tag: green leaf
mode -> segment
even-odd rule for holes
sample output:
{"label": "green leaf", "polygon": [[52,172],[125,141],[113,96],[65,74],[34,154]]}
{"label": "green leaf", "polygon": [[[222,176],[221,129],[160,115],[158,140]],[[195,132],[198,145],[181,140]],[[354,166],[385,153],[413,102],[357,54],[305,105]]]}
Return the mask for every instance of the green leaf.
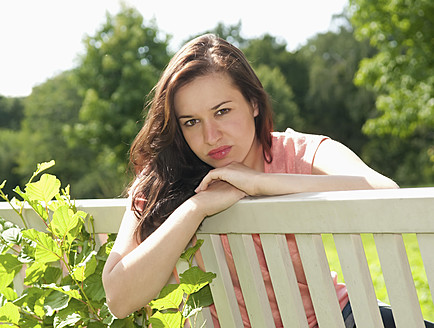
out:
{"label": "green leaf", "polygon": [[69,204],[67,200],[59,194],[56,194],[55,197],[56,201],[51,202],[48,207],[53,212],[54,212],[60,207],[65,206],[69,207]]}
{"label": "green leaf", "polygon": [[40,173],[54,166],[56,161],[52,160],[48,162],[45,162],[37,164],[37,169],[34,173],[34,177],[35,176]]}
{"label": "green leaf", "polygon": [[151,308],[159,310],[178,309],[181,304],[183,300],[184,292],[181,287],[177,284],[169,284],[162,289],[158,298],[150,303]]}
{"label": "green leaf", "polygon": [[109,326],[112,324],[115,319],[114,315],[113,315],[109,309],[107,304],[105,302],[104,304],[101,308],[100,313],[100,317],[103,318],[103,323]]}
{"label": "green leaf", "polygon": [[110,326],[110,328],[134,328],[139,326],[134,323],[134,316],[129,316],[129,317],[122,319],[115,319]]}
{"label": "green leaf", "polygon": [[24,199],[22,200],[29,201],[29,199],[27,195],[22,191],[21,190],[19,186],[17,186],[12,190],[16,193]]}
{"label": "green leaf", "polygon": [[6,242],[11,243],[18,245],[20,244],[22,238],[21,229],[19,228],[10,228],[2,232],[2,237]]}
{"label": "green leaf", "polygon": [[22,317],[19,322],[19,327],[22,328],[45,328],[45,327],[41,325],[37,319],[29,317]]}
{"label": "green leaf", "polygon": [[69,243],[77,237],[76,231],[73,236],[70,232],[76,227],[79,221],[79,217],[67,206],[60,206],[53,214],[53,219],[50,224],[51,229],[60,239],[66,237]]}
{"label": "green leaf", "polygon": [[0,257],[0,290],[2,290],[9,286],[12,283],[13,279],[17,273],[21,270],[22,264],[14,255],[10,254],[1,254]]}
{"label": "green leaf", "polygon": [[92,251],[84,260],[75,267],[73,269],[73,274],[72,274],[75,279],[79,281],[83,281],[85,279],[95,272],[95,269],[97,265],[96,255],[97,253],[96,251]]}
{"label": "green leaf", "polygon": [[0,190],[3,189],[7,181],[8,180],[4,180],[1,184],[0,186]]}
{"label": "green leaf", "polygon": [[177,328],[181,327],[181,324],[183,320],[180,312],[174,312],[176,313],[170,312],[162,313],[158,311],[149,319],[149,321],[152,325],[153,328]]}
{"label": "green leaf", "polygon": [[20,317],[19,311],[19,307],[9,302],[8,302],[1,307],[0,308],[0,322],[5,322],[12,323],[18,325],[18,324]]}
{"label": "green leaf", "polygon": [[33,310],[36,300],[46,297],[45,296],[46,293],[47,295],[47,291],[37,287],[30,287],[25,289],[24,290],[22,294],[18,299],[14,301],[14,305],[15,304],[21,307],[27,307]]}
{"label": "green leaf", "polygon": [[44,275],[47,268],[47,264],[40,262],[35,262],[28,267],[27,267],[26,271],[26,275],[24,279],[24,284],[28,285],[32,285],[40,280]]}
{"label": "green leaf", "polygon": [[59,260],[62,256],[62,252],[59,246],[48,234],[38,231],[34,229],[29,229],[22,232],[24,237],[29,239],[35,242],[36,244],[35,260],[42,263],[53,262]]}
{"label": "green leaf", "polygon": [[48,204],[52,200],[55,195],[59,193],[61,184],[59,180],[53,175],[47,174],[43,174],[39,181],[32,183],[28,183],[25,188],[27,196],[31,200],[38,201],[42,201]]}
{"label": "green leaf", "polygon": [[100,260],[106,261],[113,247],[114,243],[113,241],[109,241],[102,245],[98,251],[97,258]]}
{"label": "green leaf", "polygon": [[46,285],[45,284],[41,286],[41,287],[48,289],[51,289],[55,291],[59,292],[74,298],[78,300],[81,300],[82,298],[78,290],[70,288],[72,287],[68,285],[64,286],[58,286],[54,283]]}
{"label": "green leaf", "polygon": [[211,306],[209,305],[213,304],[213,300],[211,292],[209,285],[206,285],[201,289],[197,292],[190,295],[188,299],[184,308],[183,314],[185,318],[187,318],[195,314],[201,310],[204,307]]}
{"label": "green leaf", "polygon": [[63,309],[67,307],[70,299],[70,296],[62,292],[55,290],[46,297],[43,303],[43,308],[47,316],[52,316],[55,312]]}
{"label": "green leaf", "polygon": [[45,284],[56,283],[62,275],[62,271],[60,268],[51,266],[48,266],[48,267],[45,271],[43,278],[43,281]]}
{"label": "green leaf", "polygon": [[75,326],[75,324],[81,320],[81,315],[75,311],[77,310],[69,307],[66,308],[61,310],[55,315],[53,323],[54,328],[62,328],[68,326]]}
{"label": "green leaf", "polygon": [[183,272],[185,273],[180,274],[180,285],[186,294],[191,294],[196,292],[206,285],[210,283],[216,276],[216,274],[209,272],[204,272],[197,267],[193,267]]}
{"label": "green leaf", "polygon": [[97,274],[92,274],[87,278],[83,281],[83,285],[85,292],[91,300],[99,302],[100,301],[105,297],[105,292],[103,287],[101,275]]}
{"label": "green leaf", "polygon": [[108,327],[104,324],[98,321],[92,321],[87,324],[86,328],[105,328]]}
{"label": "green leaf", "polygon": [[198,239],[196,243],[193,247],[190,247],[183,252],[180,257],[180,258],[185,260],[189,263],[191,259],[197,251],[202,245],[204,241],[205,240],[199,239]]}
{"label": "green leaf", "polygon": [[0,290],[0,294],[4,296],[8,301],[13,301],[17,298],[17,294],[12,288],[8,287],[4,288],[6,289]]}

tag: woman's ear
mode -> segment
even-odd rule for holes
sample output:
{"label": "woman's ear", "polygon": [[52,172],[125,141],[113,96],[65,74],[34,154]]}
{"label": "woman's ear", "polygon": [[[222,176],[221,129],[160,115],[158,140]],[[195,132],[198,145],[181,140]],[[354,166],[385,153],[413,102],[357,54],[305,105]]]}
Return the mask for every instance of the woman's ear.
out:
{"label": "woman's ear", "polygon": [[253,99],[255,100],[251,100],[251,104],[253,111],[253,116],[256,117],[259,115],[259,108],[257,100]]}

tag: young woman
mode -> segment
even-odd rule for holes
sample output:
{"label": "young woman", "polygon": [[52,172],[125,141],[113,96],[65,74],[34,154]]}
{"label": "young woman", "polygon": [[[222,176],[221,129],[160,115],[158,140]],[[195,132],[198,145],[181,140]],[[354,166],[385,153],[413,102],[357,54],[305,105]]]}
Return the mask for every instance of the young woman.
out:
{"label": "young woman", "polygon": [[[130,202],[122,222],[115,244],[104,269],[103,280],[110,309],[118,317],[124,317],[150,302],[167,282],[181,253],[192,238],[204,218],[226,209],[245,196],[276,195],[303,192],[384,188],[398,188],[393,181],[369,168],[347,147],[326,137],[298,133],[291,130],[281,133],[272,132],[272,116],[267,94],[241,51],[225,41],[212,35],[204,35],[189,42],[173,57],[154,90],[154,96],[144,125],[131,147],[131,157],[137,176],[130,189]],[[310,327],[317,325],[294,237],[287,237]],[[336,283],[336,289],[342,309],[349,303],[345,287]],[[237,292],[245,326],[250,326],[241,293]],[[277,326],[281,325],[278,309],[270,291],[270,301]],[[258,246],[258,257],[266,267],[260,253],[260,241],[255,240]],[[226,250],[230,259],[230,251],[226,242]]]}

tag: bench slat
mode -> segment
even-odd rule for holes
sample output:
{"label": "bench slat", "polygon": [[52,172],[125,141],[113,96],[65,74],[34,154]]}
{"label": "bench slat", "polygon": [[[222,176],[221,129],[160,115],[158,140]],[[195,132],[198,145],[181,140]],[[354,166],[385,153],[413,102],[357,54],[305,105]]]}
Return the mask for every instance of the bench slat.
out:
{"label": "bench slat", "polygon": [[402,235],[398,234],[374,234],[374,238],[385,282],[395,321],[397,327],[425,327],[423,319],[408,260],[403,240]]}
{"label": "bench slat", "polygon": [[344,328],[343,318],[332,279],[322,240],[321,235],[317,234],[310,235],[304,234],[296,234],[295,236],[309,288],[317,319],[320,327],[329,327]]}
{"label": "bench slat", "polygon": [[308,324],[303,305],[296,277],[289,251],[285,235],[261,234],[260,236],[270,275],[279,310],[284,327],[308,328]]}
{"label": "bench slat", "polygon": [[198,238],[205,240],[200,250],[202,254],[205,266],[207,271],[214,272],[217,276],[210,285],[215,306],[221,327],[231,327],[235,328],[244,326],[241,316],[236,298],[234,289],[228,268],[227,266],[224,252],[219,235],[198,234]]}
{"label": "bench slat", "polygon": [[270,306],[258,260],[253,240],[251,235],[239,235],[233,234],[228,236],[228,238],[239,279],[241,288],[248,313],[250,321],[253,327],[275,327],[274,320],[272,315]]}
{"label": "bench slat", "polygon": [[419,246],[427,277],[429,286],[430,287],[431,295],[434,304],[434,251],[433,253],[434,247],[434,234],[417,234],[417,238]]}
{"label": "bench slat", "polygon": [[340,263],[349,295],[356,324],[360,328],[383,327],[381,316],[377,305],[376,296],[371,277],[362,241],[361,236],[357,234],[346,235],[342,234],[335,234],[333,235]]}

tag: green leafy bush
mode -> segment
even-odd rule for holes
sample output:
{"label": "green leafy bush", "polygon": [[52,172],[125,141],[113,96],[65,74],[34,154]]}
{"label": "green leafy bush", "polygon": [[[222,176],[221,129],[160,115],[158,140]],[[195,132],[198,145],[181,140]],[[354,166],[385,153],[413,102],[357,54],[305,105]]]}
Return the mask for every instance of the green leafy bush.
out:
{"label": "green leafy bush", "polygon": [[[212,304],[212,297],[208,285],[216,275],[212,273],[207,273],[192,265],[192,258],[203,242],[199,240],[195,246],[186,250],[181,257],[189,263],[189,269],[180,275],[180,283],[164,287],[158,298],[140,310],[123,319],[116,319],[108,309],[101,277],[103,268],[114,242],[115,235],[109,235],[106,243],[98,248],[93,230],[93,217],[87,213],[78,210],[71,199],[69,186],[63,189],[56,176],[44,173],[37,182],[32,182],[39,174],[53,166],[55,161],[39,164],[23,191],[17,186],[14,190],[22,200],[14,198],[10,200],[3,190],[6,180],[0,186],[0,196],[9,203],[23,222],[24,229],[0,218],[0,324],[18,327],[53,327],[58,328],[70,326],[95,328],[100,327],[146,327],[151,323],[153,328],[164,327],[183,327],[187,318],[192,319],[203,307]],[[28,227],[23,216],[24,203],[28,203],[45,225],[45,231],[39,231]],[[195,320],[190,320],[193,326]]]}

